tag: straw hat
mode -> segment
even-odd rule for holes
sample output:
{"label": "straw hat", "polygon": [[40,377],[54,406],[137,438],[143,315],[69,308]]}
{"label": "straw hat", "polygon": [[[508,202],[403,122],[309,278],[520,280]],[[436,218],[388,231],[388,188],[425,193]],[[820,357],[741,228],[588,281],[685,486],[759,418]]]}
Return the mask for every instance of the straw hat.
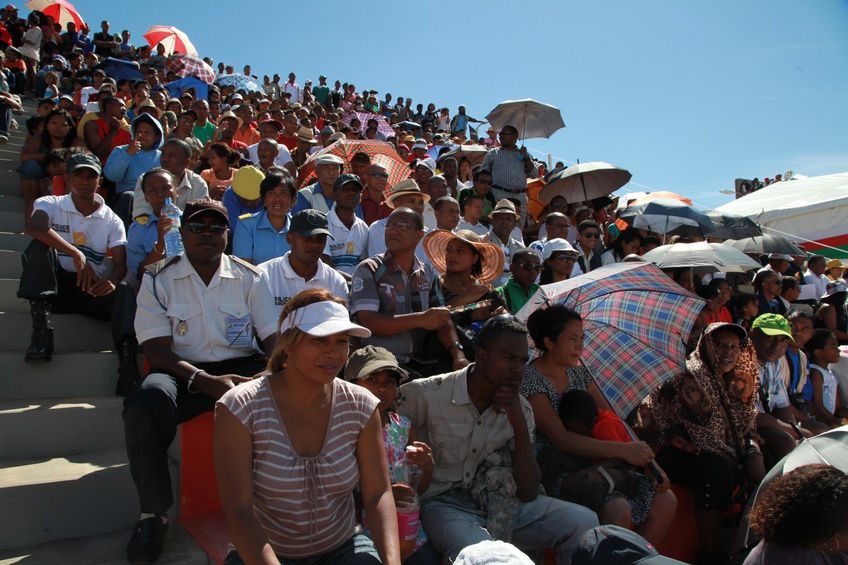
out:
{"label": "straw hat", "polygon": [[423,196],[425,203],[430,201],[430,197],[429,194],[422,192],[416,182],[412,179],[406,179],[399,182],[390,188],[384,191],[386,205],[390,208],[394,210],[394,199],[401,195],[410,194],[419,194]]}
{"label": "straw hat", "polygon": [[506,199],[502,199],[497,202],[495,207],[489,215],[490,220],[494,214],[510,214],[515,215],[516,219],[520,219],[520,215],[516,211],[515,206],[510,200]]}
{"label": "straw hat", "polygon": [[452,240],[457,239],[467,243],[474,247],[482,259],[482,272],[476,279],[481,283],[488,283],[502,275],[505,258],[501,246],[483,240],[482,237],[469,230],[460,230],[453,232],[447,230],[437,229],[427,234],[424,238],[422,244],[425,252],[437,271],[442,274],[446,272],[446,251],[448,243]]}
{"label": "straw hat", "polygon": [[312,128],[301,126],[296,134],[297,140],[310,144],[317,144],[318,142],[315,138]]}
{"label": "straw hat", "polygon": [[220,115],[218,120],[219,124],[225,120],[230,119],[235,121],[237,125],[236,127],[239,128],[242,126],[242,120],[236,114],[231,111],[227,111]]}

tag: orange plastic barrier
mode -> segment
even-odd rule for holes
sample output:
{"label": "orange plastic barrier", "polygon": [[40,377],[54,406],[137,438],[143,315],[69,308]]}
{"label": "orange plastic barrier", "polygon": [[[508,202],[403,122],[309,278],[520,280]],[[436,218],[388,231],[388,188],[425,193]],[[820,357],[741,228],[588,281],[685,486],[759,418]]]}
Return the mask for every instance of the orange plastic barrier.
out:
{"label": "orange plastic barrier", "polygon": [[213,437],[214,417],[211,411],[184,423],[180,428],[181,443],[180,492],[179,523],[216,564],[222,565],[228,551],[229,543],[224,521],[221,511],[220,501],[214,471],[213,448]]}

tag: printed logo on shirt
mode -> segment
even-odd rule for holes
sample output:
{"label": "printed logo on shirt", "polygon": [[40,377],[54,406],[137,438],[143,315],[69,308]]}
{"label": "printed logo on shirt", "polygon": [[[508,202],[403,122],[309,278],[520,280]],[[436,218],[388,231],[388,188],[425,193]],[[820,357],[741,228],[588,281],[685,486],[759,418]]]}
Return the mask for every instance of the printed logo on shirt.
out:
{"label": "printed logo on shirt", "polygon": [[85,232],[76,231],[72,233],[73,243],[76,247],[82,246],[86,246],[88,242],[87,243],[87,238]]}
{"label": "printed logo on shirt", "polygon": [[357,277],[353,279],[351,288],[352,292],[359,292],[363,290],[364,288],[364,281],[361,277]]}
{"label": "printed logo on shirt", "polygon": [[65,225],[55,224],[55,223],[51,225],[51,227],[54,231],[61,233],[70,233],[70,229],[69,225]]}

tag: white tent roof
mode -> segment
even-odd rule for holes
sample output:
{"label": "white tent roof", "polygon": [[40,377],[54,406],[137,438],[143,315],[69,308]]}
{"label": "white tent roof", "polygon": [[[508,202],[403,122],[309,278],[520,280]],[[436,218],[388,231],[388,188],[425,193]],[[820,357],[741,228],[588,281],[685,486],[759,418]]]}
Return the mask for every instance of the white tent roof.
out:
{"label": "white tent roof", "polygon": [[845,234],[848,230],[848,172],[774,183],[718,208],[719,212],[736,214],[749,217],[761,225],[813,240]]}

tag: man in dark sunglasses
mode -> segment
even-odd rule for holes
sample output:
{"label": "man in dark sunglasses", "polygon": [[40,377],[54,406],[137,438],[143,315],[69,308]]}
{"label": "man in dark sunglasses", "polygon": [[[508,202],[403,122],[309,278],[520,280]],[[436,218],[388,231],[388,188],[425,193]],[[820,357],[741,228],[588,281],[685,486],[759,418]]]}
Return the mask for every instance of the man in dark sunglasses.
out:
{"label": "man in dark sunglasses", "polygon": [[512,256],[510,269],[511,274],[505,285],[496,288],[512,314],[518,312],[536,291],[539,287],[536,281],[542,268],[540,255],[534,250],[527,248],[516,251]]}
{"label": "man in dark sunglasses", "polygon": [[138,490],[141,515],[127,547],[127,558],[130,563],[153,563],[161,554],[168,526],[167,512],[173,503],[167,452],[178,425],[210,410],[225,392],[263,370],[267,362],[255,344],[260,341],[265,352],[273,351],[277,326],[277,312],[269,286],[260,279],[260,269],[238,258],[224,254],[229,226],[227,210],[218,201],[205,198],[188,202],[181,218],[184,254],[164,259],[147,267],[139,293],[135,329],[152,370],[126,400],[123,415],[130,470]]}
{"label": "man in dark sunglasses", "polygon": [[496,200],[492,192],[492,175],[490,171],[482,169],[479,166],[474,168],[472,186],[461,190],[458,195],[457,199],[462,207],[465,200],[472,192],[483,198],[483,209],[481,222],[488,225],[489,221],[489,215],[493,210],[496,204]]}
{"label": "man in dark sunglasses", "polygon": [[603,235],[599,224],[593,220],[583,220],[578,226],[578,236],[575,247],[579,254],[578,263],[583,273],[587,273],[590,271],[602,266],[602,255],[605,250],[603,243]]}

